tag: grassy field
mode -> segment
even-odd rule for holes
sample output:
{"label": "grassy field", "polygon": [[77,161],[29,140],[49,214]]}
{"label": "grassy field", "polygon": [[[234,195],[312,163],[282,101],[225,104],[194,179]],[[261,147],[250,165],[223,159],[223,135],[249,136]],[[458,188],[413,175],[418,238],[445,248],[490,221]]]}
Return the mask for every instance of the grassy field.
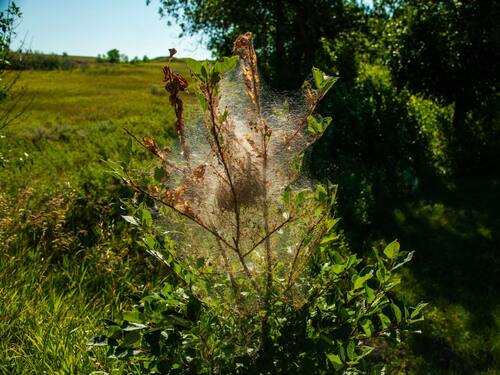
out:
{"label": "grassy field", "polygon": [[[99,330],[99,319],[112,316],[130,302],[133,295],[140,293],[164,275],[158,264],[148,258],[136,247],[134,235],[120,217],[120,197],[130,193],[106,172],[110,169],[102,160],[120,160],[120,151],[128,139],[124,127],[140,136],[148,134],[167,140],[172,137],[172,113],[168,104],[168,97],[162,94],[162,63],[151,63],[137,66],[97,66],[69,71],[23,71],[18,87],[25,86],[25,101],[33,100],[30,110],[12,126],[3,131],[0,140],[0,333],[0,374],[24,373],[80,374],[106,368],[106,359],[92,360],[87,352],[86,343]],[[176,68],[184,71],[184,64],[178,63]]]}
{"label": "grassy field", "polygon": [[[124,127],[140,136],[147,134],[168,142],[173,138],[173,114],[162,91],[161,62],[136,65],[95,66],[67,71],[24,71],[18,87],[25,86],[25,101],[34,100],[29,111],[0,135],[0,352],[0,374],[83,374],[98,370],[109,371],[110,365],[103,352],[94,358],[87,351],[86,342],[100,330],[99,319],[114,317],[138,295],[153,288],[167,274],[156,262],[145,255],[136,244],[137,234],[121,218],[120,197],[130,196],[130,191],[110,176],[105,160],[119,160],[121,150],[128,140]],[[499,269],[497,250],[499,246],[499,181],[479,180],[460,183],[451,189],[421,197],[387,212],[385,223],[375,228],[376,236],[389,240],[397,237],[405,249],[416,250],[416,256],[405,276],[405,288],[400,291],[404,299],[414,302],[422,300],[430,303],[422,334],[411,342],[401,357],[387,359],[391,362],[401,362],[407,373],[495,374],[500,362],[500,311],[495,271]],[[185,64],[177,62],[175,69],[186,72]],[[137,159],[144,158],[144,153],[137,153]]]}

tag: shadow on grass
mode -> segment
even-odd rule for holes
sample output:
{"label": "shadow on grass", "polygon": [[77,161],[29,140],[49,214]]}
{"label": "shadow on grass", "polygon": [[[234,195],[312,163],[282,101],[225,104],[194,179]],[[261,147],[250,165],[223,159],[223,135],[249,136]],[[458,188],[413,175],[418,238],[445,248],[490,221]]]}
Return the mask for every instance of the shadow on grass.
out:
{"label": "shadow on grass", "polygon": [[431,303],[422,335],[416,338],[413,347],[413,352],[423,360],[423,373],[455,373],[460,374],[493,373],[500,368],[500,276],[500,180],[477,178],[459,182],[454,190],[435,191],[418,201],[406,204],[393,211],[393,216],[384,223],[383,236],[389,238],[397,234],[404,247],[415,251],[415,257],[410,266],[411,277],[415,282],[413,291],[408,290],[403,293],[412,295]]}

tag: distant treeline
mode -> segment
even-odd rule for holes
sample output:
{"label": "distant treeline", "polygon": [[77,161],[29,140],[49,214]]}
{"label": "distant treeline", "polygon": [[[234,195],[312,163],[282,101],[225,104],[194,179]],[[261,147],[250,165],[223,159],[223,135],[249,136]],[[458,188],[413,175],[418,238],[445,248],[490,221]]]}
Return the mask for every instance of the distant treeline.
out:
{"label": "distant treeline", "polygon": [[97,60],[93,57],[70,56],[64,52],[61,56],[53,53],[47,54],[34,51],[27,51],[25,52],[12,52],[9,61],[9,65],[5,68],[12,70],[26,70],[30,69],[37,70],[69,70],[74,68],[88,66]]}
{"label": "distant treeline", "polygon": [[151,60],[145,55],[141,60],[137,57],[129,59],[127,55],[121,54],[117,49],[113,49],[104,54],[96,57],[78,56],[71,56],[66,53],[60,54],[52,53],[48,54],[35,51],[10,51],[9,64],[4,68],[10,70],[70,70],[76,68],[88,67],[92,64],[98,63],[99,64],[103,63],[114,64],[120,63],[135,64],[143,62],[148,62]]}

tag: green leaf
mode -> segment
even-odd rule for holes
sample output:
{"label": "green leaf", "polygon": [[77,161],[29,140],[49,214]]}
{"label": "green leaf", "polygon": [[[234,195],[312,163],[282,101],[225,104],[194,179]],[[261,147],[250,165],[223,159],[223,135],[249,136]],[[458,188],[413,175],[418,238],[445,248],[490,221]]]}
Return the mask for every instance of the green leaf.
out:
{"label": "green leaf", "polygon": [[327,190],[324,185],[320,184],[318,184],[316,188],[316,193],[318,201],[323,202],[327,200],[328,198],[328,194]]}
{"label": "green leaf", "polygon": [[391,269],[394,270],[398,268],[411,261],[413,257],[414,253],[414,251],[410,251],[412,252],[409,252],[404,260],[400,262],[394,267]]}
{"label": "green leaf", "polygon": [[385,247],[384,251],[383,251],[386,256],[390,259],[392,260],[396,258],[399,253],[400,247],[399,241],[395,240]]}
{"label": "green leaf", "polygon": [[206,99],[200,92],[196,91],[195,90],[195,94],[198,99],[200,103],[200,105],[204,111],[208,110],[208,102]]}
{"label": "green leaf", "polygon": [[143,238],[143,240],[144,243],[148,249],[153,250],[157,247],[156,246],[157,243],[154,237],[150,235],[147,236]]}
{"label": "green leaf", "polygon": [[118,326],[114,325],[109,327],[107,332],[109,337],[114,339],[118,339],[122,337],[122,329]]}
{"label": "green leaf", "polygon": [[322,71],[317,68],[313,67],[312,70],[313,78],[317,89],[321,92],[321,96],[322,96],[326,95],[328,91],[332,88],[333,84],[337,81],[337,77],[332,77],[327,75]]}
{"label": "green leaf", "polygon": [[124,312],[123,315],[123,319],[129,322],[138,322],[142,321],[141,316],[142,315],[138,312],[140,311],[133,310],[133,311]]}
{"label": "green leaf", "polygon": [[382,328],[386,329],[391,323],[391,320],[384,314],[383,313],[379,313],[378,316],[380,320],[382,327]]}
{"label": "green leaf", "polygon": [[324,79],[324,73],[319,69],[315,67],[313,67],[312,70],[313,78],[317,89],[321,89]]}
{"label": "green leaf", "polygon": [[371,353],[374,349],[374,347],[371,347],[367,346],[363,348],[362,351],[361,355],[358,356],[358,361]]}
{"label": "green leaf", "polygon": [[342,362],[345,362],[347,358],[346,357],[346,352],[343,345],[342,341],[338,340],[337,343],[338,350],[340,358],[341,358]]}
{"label": "green leaf", "polygon": [[291,190],[290,186],[287,186],[284,191],[282,196],[284,204],[288,207],[290,205],[291,201]]}
{"label": "green leaf", "polygon": [[129,347],[132,346],[137,343],[141,340],[141,336],[140,331],[134,331],[125,335],[122,342],[121,341],[121,345]]}
{"label": "green leaf", "polygon": [[386,268],[378,268],[376,271],[376,276],[379,282],[381,283],[385,283],[388,277],[387,273],[385,269]]}
{"label": "green leaf", "polygon": [[300,171],[302,166],[304,154],[303,152],[301,153],[299,153],[294,156],[291,163],[291,167],[292,171],[296,173]]}
{"label": "green leaf", "polygon": [[333,233],[326,236],[321,239],[321,244],[327,244],[331,242],[337,241],[340,237],[340,235],[336,233]]}
{"label": "green leaf", "polygon": [[160,167],[158,167],[154,169],[154,179],[159,182],[161,182],[165,176],[166,175],[165,172],[164,168]]}
{"label": "green leaf", "polygon": [[356,346],[353,340],[350,340],[347,346],[347,355],[350,361],[354,360],[356,357],[356,355],[355,350]]}
{"label": "green leaf", "polygon": [[141,208],[141,224],[145,226],[151,226],[153,221],[152,219],[151,212],[147,209],[143,208],[142,210]]}
{"label": "green leaf", "polygon": [[140,225],[136,218],[132,216],[126,215],[121,215],[123,219],[133,225],[139,226]]}
{"label": "green leaf", "polygon": [[122,329],[125,332],[129,332],[147,329],[149,328],[148,326],[141,323],[130,322],[126,322],[126,327]]}
{"label": "green leaf", "polygon": [[201,74],[202,62],[189,58],[187,59],[185,59],[185,61],[189,69],[192,73],[196,75],[201,76]]}
{"label": "green leaf", "polygon": [[370,272],[364,275],[365,276],[360,276],[354,279],[354,290],[356,290],[360,288],[365,284],[367,280],[371,279],[373,277],[373,273],[371,270]]}
{"label": "green leaf", "polygon": [[130,162],[133,147],[131,138],[129,138],[125,146],[125,147],[122,148],[120,153],[121,155],[121,159],[124,165],[127,166]]}
{"label": "green leaf", "polygon": [[224,112],[217,117],[217,121],[220,125],[221,124],[226,120],[229,115],[229,113],[226,108],[226,110],[224,110]]}
{"label": "green leaf", "polygon": [[326,220],[327,230],[327,232],[330,232],[336,225],[339,221],[339,218],[335,218],[335,219],[330,218]]}
{"label": "green leaf", "polygon": [[308,123],[308,127],[307,130],[312,134],[319,136],[321,136],[330,124],[332,120],[332,118],[331,117],[327,117],[323,118],[321,115],[317,114],[315,115],[309,115],[307,118]]}
{"label": "green leaf", "polygon": [[364,319],[360,324],[364,332],[367,337],[371,337],[374,331],[372,322],[368,319]]}
{"label": "green leaf", "polygon": [[172,285],[168,283],[166,283],[163,287],[161,293],[165,296],[169,295],[174,289]]}
{"label": "green leaf", "polygon": [[426,303],[419,303],[415,309],[411,312],[410,317],[411,319],[415,319],[428,304]]}
{"label": "green leaf", "polygon": [[113,346],[118,345],[117,341],[114,339],[106,337],[106,336],[101,335],[95,337],[88,341],[87,345],[90,346]]}
{"label": "green leaf", "polygon": [[345,265],[341,264],[335,264],[331,266],[331,269],[334,274],[341,274],[345,269]]}
{"label": "green leaf", "polygon": [[215,88],[216,91],[217,84],[221,79],[221,75],[219,72],[211,70],[209,74],[210,74],[210,79],[211,83]]}
{"label": "green leaf", "polygon": [[309,115],[307,118],[308,126],[307,130],[311,133],[316,135],[319,125],[316,119],[313,115]]}
{"label": "green leaf", "polygon": [[367,298],[368,305],[369,304],[370,304],[374,301],[375,297],[375,294],[373,289],[371,288],[366,284],[364,285]]}
{"label": "green leaf", "polygon": [[201,67],[201,77],[206,81],[208,81],[209,77],[209,74],[207,68],[207,66],[204,62]]}
{"label": "green leaf", "polygon": [[334,83],[336,82],[338,78],[334,77],[326,76],[324,80],[321,88],[321,92],[323,96],[327,94],[329,90],[333,87]]}
{"label": "green leaf", "polygon": [[394,314],[397,323],[400,323],[402,318],[402,314],[400,308],[396,305],[393,302],[391,305],[391,308]]}
{"label": "green leaf", "polygon": [[235,68],[239,60],[239,56],[233,56],[231,57],[224,57],[221,61],[217,61],[214,65],[214,70],[219,73],[223,74]]}
{"label": "green leaf", "polygon": [[296,209],[300,208],[305,199],[306,191],[302,190],[303,191],[298,192],[295,198],[294,204]]}
{"label": "green leaf", "polygon": [[205,264],[205,259],[204,257],[200,257],[196,259],[196,267],[198,268],[202,268]]}
{"label": "green leaf", "polygon": [[328,353],[327,356],[327,357],[331,363],[335,366],[340,366],[342,365],[342,361],[340,357],[337,355],[332,353]]}

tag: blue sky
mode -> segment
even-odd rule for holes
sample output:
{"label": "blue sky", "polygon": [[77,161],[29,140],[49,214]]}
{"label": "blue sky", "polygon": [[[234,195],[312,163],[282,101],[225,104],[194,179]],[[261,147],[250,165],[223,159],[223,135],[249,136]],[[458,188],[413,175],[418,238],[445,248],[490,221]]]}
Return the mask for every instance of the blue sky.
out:
{"label": "blue sky", "polygon": [[[174,47],[178,50],[178,57],[192,57],[201,59],[210,57],[210,53],[203,44],[201,37],[190,37],[178,38],[181,29],[175,25],[167,26],[167,20],[159,17],[157,10],[158,1],[146,7],[145,0],[14,0],[24,13],[21,22],[17,29],[17,41],[24,39],[27,46],[34,50],[59,53],[66,52],[73,55],[95,56],[103,53],[115,47],[130,57],[147,55],[151,57],[168,55],[168,49]],[[8,0],[0,0],[0,5],[4,8]]]}
{"label": "blue sky", "polygon": [[[168,55],[168,49],[174,47],[178,50],[178,57],[191,57],[199,59],[209,58],[211,54],[206,48],[202,36],[179,38],[180,29],[177,25],[167,26],[167,19],[161,19],[157,11],[158,2],[152,1],[153,5],[145,6],[145,0],[14,0],[24,13],[17,31],[18,35],[16,42],[24,40],[24,45],[34,50],[45,52],[66,53],[73,55],[96,56],[115,47],[130,57],[147,55],[151,57]],[[0,8],[4,9],[9,0],[0,0]],[[373,0],[363,0],[366,4],[371,4]]]}

